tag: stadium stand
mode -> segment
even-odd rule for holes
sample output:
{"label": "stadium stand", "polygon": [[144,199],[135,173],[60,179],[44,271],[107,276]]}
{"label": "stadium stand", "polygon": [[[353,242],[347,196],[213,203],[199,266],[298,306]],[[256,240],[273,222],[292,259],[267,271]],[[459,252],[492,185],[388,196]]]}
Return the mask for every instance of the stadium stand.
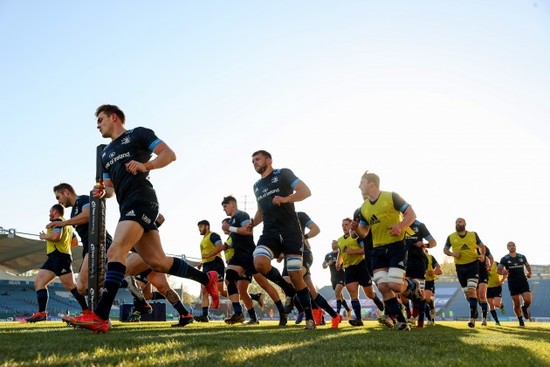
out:
{"label": "stadium stand", "polygon": [[[457,281],[444,282],[436,281],[436,307],[438,318],[448,320],[466,320],[469,316],[469,309],[464,297],[461,287]],[[533,303],[530,308],[532,316],[536,320],[550,320],[550,279],[537,277],[529,281],[533,295]],[[503,286],[503,301],[506,311],[506,315],[502,316],[499,314],[500,321],[515,321],[516,317],[513,313],[513,303],[506,282]],[[362,305],[363,316],[367,318],[374,318],[376,315],[376,306],[360,292],[360,301]],[[326,286],[318,290],[328,301],[335,308],[336,302],[332,288],[330,286]]]}

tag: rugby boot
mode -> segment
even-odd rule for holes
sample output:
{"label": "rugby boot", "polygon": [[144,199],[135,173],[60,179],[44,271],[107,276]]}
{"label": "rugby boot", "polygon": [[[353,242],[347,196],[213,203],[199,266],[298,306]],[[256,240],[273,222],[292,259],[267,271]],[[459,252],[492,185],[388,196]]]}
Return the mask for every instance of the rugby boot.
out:
{"label": "rugby boot", "polygon": [[138,285],[134,276],[127,276],[125,279],[127,283],[127,289],[134,297],[143,302],[144,298],[143,290]]}
{"label": "rugby boot", "polygon": [[349,320],[348,322],[351,326],[358,327],[365,325],[361,319],[351,319],[353,320]]}
{"label": "rugby boot", "polygon": [[395,324],[391,317],[387,315],[380,315],[377,320],[381,325],[385,325],[387,327],[391,329],[395,326]]}
{"label": "rugby boot", "polygon": [[341,315],[337,314],[337,316],[332,318],[331,323],[331,328],[336,329],[338,328],[338,326],[342,320],[342,319]]}
{"label": "rugby boot", "polygon": [[[63,320],[67,325],[71,326],[74,325],[74,321],[73,323],[75,317],[72,317],[68,315],[64,315],[62,318],[62,322]],[[92,312],[92,310],[88,310],[82,310],[82,314],[79,316],[90,316]]]}
{"label": "rugby boot", "polygon": [[173,327],[184,327],[189,324],[194,322],[194,319],[192,315],[190,314],[189,314],[185,316],[184,315],[180,315],[180,317],[178,321],[178,323],[170,325]]}
{"label": "rugby boot", "polygon": [[288,319],[287,314],[283,313],[281,313],[280,316],[279,323],[278,325],[282,327],[282,326],[286,326]]}
{"label": "rugby boot", "polygon": [[295,324],[300,324],[303,320],[304,316],[304,312],[299,312],[295,321]]}
{"label": "rugby boot", "polygon": [[242,325],[257,325],[261,323],[256,319],[251,319],[242,323],[244,324]]}
{"label": "rugby boot", "polygon": [[43,321],[46,321],[47,319],[47,312],[37,312],[33,314],[33,315],[26,319],[27,322],[32,323]]}
{"label": "rugby boot", "polygon": [[239,323],[243,323],[245,320],[245,318],[243,314],[242,313],[240,314],[234,314],[229,318],[225,319],[225,323],[229,324],[230,325]]}
{"label": "rugby boot", "polygon": [[209,278],[209,281],[205,287],[206,291],[208,292],[211,297],[212,301],[212,305],[210,306],[214,309],[218,309],[220,301],[219,296],[219,292],[217,284],[218,282],[218,273],[215,271],[209,271],[207,274]]}
{"label": "rugby boot", "polygon": [[103,333],[107,332],[110,327],[110,320],[104,320],[99,317],[93,312],[88,315],[84,316],[80,316],[73,318],[73,325],[77,327],[87,329],[92,331],[97,334],[98,333]]}
{"label": "rugby boot", "polygon": [[209,322],[210,320],[208,316],[202,315],[200,316],[198,316],[194,317],[194,320],[198,322]]}
{"label": "rugby boot", "polygon": [[314,330],[316,329],[316,325],[314,320],[312,319],[310,320],[306,320],[306,324],[304,329],[307,330]]}
{"label": "rugby boot", "polygon": [[396,330],[401,331],[407,331],[411,330],[411,329],[408,322],[398,322],[396,325]]}
{"label": "rugby boot", "polygon": [[316,325],[320,325],[323,315],[324,311],[323,310],[319,308],[316,308],[311,310],[313,315],[313,319],[314,319]]}

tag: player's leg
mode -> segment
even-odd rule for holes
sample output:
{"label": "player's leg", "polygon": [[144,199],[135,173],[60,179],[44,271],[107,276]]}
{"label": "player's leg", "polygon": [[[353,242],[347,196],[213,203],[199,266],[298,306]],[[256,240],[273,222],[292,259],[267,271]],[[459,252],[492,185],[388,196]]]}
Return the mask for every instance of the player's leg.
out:
{"label": "player's leg", "polygon": [[34,322],[43,321],[47,320],[47,312],[46,312],[48,300],[48,291],[47,286],[56,276],[54,272],[50,270],[42,268],[39,271],[35,279],[34,283],[38,305],[38,312],[34,313],[34,314],[25,320],[28,322]]}
{"label": "player's leg", "polygon": [[59,279],[67,291],[68,290],[72,295],[79,304],[83,312],[89,310],[85,296],[81,295],[78,291],[76,285],[74,281],[74,276],[72,271],[58,276]]}
{"label": "player's leg", "polygon": [[88,293],[88,285],[89,273],[88,269],[89,263],[89,255],[90,254],[86,253],[83,258],[78,277],[77,276],[76,285],[77,289],[80,294],[86,296]]}

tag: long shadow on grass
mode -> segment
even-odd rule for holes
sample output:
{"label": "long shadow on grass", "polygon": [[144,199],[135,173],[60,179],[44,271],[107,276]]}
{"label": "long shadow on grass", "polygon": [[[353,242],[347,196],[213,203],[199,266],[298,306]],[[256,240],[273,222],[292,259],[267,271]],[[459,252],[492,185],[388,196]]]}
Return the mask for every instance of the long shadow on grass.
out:
{"label": "long shadow on grass", "polygon": [[314,331],[305,331],[302,326],[293,325],[281,328],[267,322],[257,326],[229,326],[222,323],[192,324],[184,328],[172,328],[166,323],[116,324],[108,334],[94,335],[86,330],[74,330],[55,323],[20,327],[0,328],[0,337],[2,344],[0,351],[0,364],[41,365],[116,365],[145,366],[154,364],[165,366],[217,366],[363,366],[449,366],[496,365],[500,366],[517,365],[519,357],[522,366],[536,366],[549,365],[550,359],[533,353],[533,340],[549,343],[548,328],[536,328],[523,329],[508,327],[485,329],[468,329],[457,323],[446,323],[433,327],[402,332],[386,329],[373,322],[367,322],[364,327],[355,328],[344,324],[337,331],[325,326]]}

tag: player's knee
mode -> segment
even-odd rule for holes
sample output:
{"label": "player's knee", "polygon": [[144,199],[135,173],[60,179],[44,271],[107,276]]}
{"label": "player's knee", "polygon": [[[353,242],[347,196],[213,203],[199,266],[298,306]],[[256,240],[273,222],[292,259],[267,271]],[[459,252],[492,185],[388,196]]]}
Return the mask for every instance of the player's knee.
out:
{"label": "player's knee", "polygon": [[239,275],[235,270],[231,269],[227,269],[226,272],[226,276],[227,290],[229,295],[232,295],[238,293],[237,282],[239,278]]}

